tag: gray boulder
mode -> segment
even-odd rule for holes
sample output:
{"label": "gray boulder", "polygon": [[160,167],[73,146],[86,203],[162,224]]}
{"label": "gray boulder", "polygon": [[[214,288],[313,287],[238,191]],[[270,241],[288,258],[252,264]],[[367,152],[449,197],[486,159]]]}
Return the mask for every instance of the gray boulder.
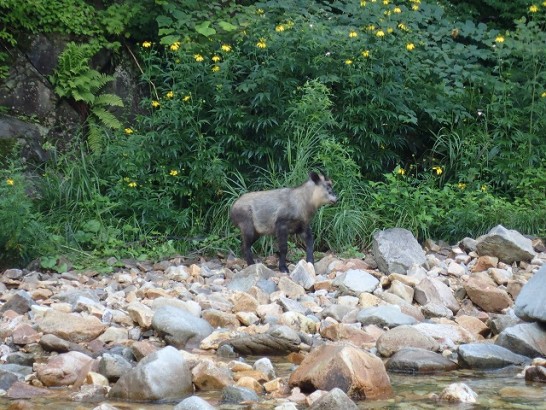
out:
{"label": "gray boulder", "polygon": [[393,372],[412,373],[429,373],[443,371],[449,371],[457,369],[458,365],[452,361],[444,357],[440,354],[423,349],[417,348],[406,348],[400,350],[391,357],[386,363],[386,369]]}
{"label": "gray boulder", "polygon": [[376,232],[373,237],[372,252],[380,271],[386,274],[396,273],[405,274],[414,265],[423,265],[426,261],[425,253],[411,232],[405,229],[399,228],[391,228],[385,230]]}
{"label": "gray boulder", "polygon": [[413,317],[402,313],[399,306],[393,305],[381,305],[381,306],[366,308],[361,310],[357,315],[356,319],[364,325],[374,324],[380,327],[385,327],[392,328],[403,325],[412,325],[417,323],[417,320]]}
{"label": "gray boulder", "polygon": [[418,285],[415,287],[414,300],[423,306],[433,303],[447,307],[455,314],[460,309],[460,305],[454,296],[452,290],[440,280],[435,278],[429,278],[427,277],[420,281]]}
{"label": "gray boulder", "polygon": [[279,274],[260,263],[256,264],[252,265],[235,274],[231,280],[227,285],[228,290],[234,291],[247,292],[254,286],[255,286],[269,293],[277,289],[271,278],[279,276]]}
{"label": "gray boulder", "polygon": [[132,368],[133,368],[133,364],[124,357],[118,354],[104,353],[99,363],[99,373],[106,377],[109,381],[113,382],[117,381],[120,377]]}
{"label": "gray boulder", "polygon": [[272,355],[285,354],[291,352],[298,351],[300,348],[301,339],[297,332],[287,326],[277,326],[267,333],[247,335],[243,335],[221,342],[219,347],[227,346],[231,346],[234,351],[246,355]]}
{"label": "gray boulder", "polygon": [[140,361],[137,365],[122,376],[113,386],[108,395],[108,398],[138,401],[171,400],[178,400],[192,393],[193,392],[192,375],[188,365],[180,352],[170,345],[164,348],[150,354]]}
{"label": "gray boulder", "polygon": [[533,358],[546,356],[546,325],[542,325],[538,323],[523,323],[505,329],[497,336],[496,344],[506,348],[515,353]]}
{"label": "gray boulder", "polygon": [[188,311],[172,306],[162,306],[155,311],[152,320],[152,327],[164,337],[168,344],[180,349],[186,347],[195,347],[206,337],[212,333],[213,328],[205,319],[197,318]]}
{"label": "gray boulder", "polygon": [[479,255],[495,256],[501,261],[508,264],[520,261],[530,261],[536,254],[533,248],[531,239],[526,238],[518,231],[506,229],[503,225],[498,225],[490,230],[488,234],[482,236],[477,239],[476,247]]}
{"label": "gray boulder", "polygon": [[379,283],[379,280],[369,273],[363,270],[357,269],[350,269],[337,276],[333,283],[334,286],[338,287],[342,294],[359,295],[364,292],[373,292]]}
{"label": "gray boulder", "polygon": [[389,357],[401,349],[411,347],[415,347],[437,352],[440,348],[439,343],[432,337],[424,334],[418,330],[411,326],[398,326],[384,333],[377,339],[376,346],[379,354],[384,357]]}
{"label": "gray boulder", "polygon": [[255,402],[259,401],[258,395],[252,390],[243,387],[235,386],[227,386],[222,390],[222,394],[221,403],[230,404],[239,404],[242,402]]}
{"label": "gray boulder", "polygon": [[10,297],[0,308],[0,314],[8,310],[12,310],[19,314],[25,314],[31,310],[31,306],[36,304],[29,294],[24,290],[19,290]]}
{"label": "gray boulder", "polygon": [[529,280],[522,288],[515,302],[514,310],[516,315],[522,319],[528,321],[538,321],[546,323],[546,304],[544,301],[544,295],[546,295],[546,265],[543,265]]}
{"label": "gray boulder", "polygon": [[211,405],[203,399],[197,396],[192,396],[185,399],[176,405],[173,410],[215,410],[215,407]]}
{"label": "gray boulder", "polygon": [[499,345],[480,343],[468,343],[460,346],[458,352],[459,363],[466,367],[477,369],[495,369],[505,367],[511,365],[523,365],[530,362],[530,358],[514,353],[507,349]]}
{"label": "gray boulder", "polygon": [[341,389],[336,387],[321,397],[317,400],[311,405],[310,410],[328,410],[335,409],[352,410],[356,410],[359,408],[357,406],[347,394]]}

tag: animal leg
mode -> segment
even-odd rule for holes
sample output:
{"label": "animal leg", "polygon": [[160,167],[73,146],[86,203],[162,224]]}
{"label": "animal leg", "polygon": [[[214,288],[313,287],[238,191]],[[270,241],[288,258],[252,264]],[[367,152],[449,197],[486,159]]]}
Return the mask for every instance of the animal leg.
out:
{"label": "animal leg", "polygon": [[284,273],[288,273],[288,269],[286,265],[286,259],[288,247],[287,241],[288,237],[288,229],[285,223],[279,222],[281,223],[277,223],[276,230],[276,235],[278,243],[279,249],[279,270]]}
{"label": "animal leg", "polygon": [[253,244],[258,238],[259,236],[255,230],[252,224],[241,224],[240,227],[242,234],[242,253],[246,262],[249,266],[255,263],[252,252],[251,248]]}
{"label": "animal leg", "polygon": [[306,261],[311,263],[314,264],[314,257],[313,253],[314,249],[314,240],[312,231],[310,225],[308,225],[304,230],[302,234],[303,239],[305,240],[306,248]]}

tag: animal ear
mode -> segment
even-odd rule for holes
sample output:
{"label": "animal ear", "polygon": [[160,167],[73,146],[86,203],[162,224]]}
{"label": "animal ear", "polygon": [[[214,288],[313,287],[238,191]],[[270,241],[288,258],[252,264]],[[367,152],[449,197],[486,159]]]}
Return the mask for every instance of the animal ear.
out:
{"label": "animal ear", "polygon": [[310,172],[309,175],[310,180],[312,180],[315,184],[319,184],[320,180],[321,180],[319,175],[315,172]]}

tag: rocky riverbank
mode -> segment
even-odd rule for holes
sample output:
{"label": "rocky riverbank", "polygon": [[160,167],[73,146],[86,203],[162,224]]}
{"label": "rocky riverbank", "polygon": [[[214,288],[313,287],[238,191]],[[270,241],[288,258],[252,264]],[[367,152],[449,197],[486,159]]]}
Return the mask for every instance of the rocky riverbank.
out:
{"label": "rocky riverbank", "polygon": [[[289,275],[274,270],[276,260],[247,267],[239,259],[215,260],[188,263],[181,257],[158,263],[123,261],[124,266],[112,275],[102,276],[93,271],[58,273],[9,269],[0,276],[0,397],[8,398],[13,408],[31,408],[36,397],[60,397],[92,405],[87,408],[108,409],[118,400],[146,402],[167,401],[177,409],[208,409],[246,403],[250,408],[293,409],[298,408],[327,409],[342,406],[353,410],[359,401],[389,398],[394,394],[389,375],[401,372],[416,374],[452,371],[463,368],[480,370],[507,368],[512,377],[546,383],[546,306],[543,301],[546,290],[546,255],[543,243],[499,226],[478,239],[466,238],[454,247],[429,241],[422,247],[408,231],[393,228],[375,234],[372,252],[364,259],[343,259],[328,254],[313,266],[302,261],[290,267]],[[429,399],[444,401],[476,402],[478,396],[466,384],[453,383]],[[280,356],[294,365],[288,375],[279,375],[272,356]],[[218,392],[218,400],[203,400],[210,391]]]}

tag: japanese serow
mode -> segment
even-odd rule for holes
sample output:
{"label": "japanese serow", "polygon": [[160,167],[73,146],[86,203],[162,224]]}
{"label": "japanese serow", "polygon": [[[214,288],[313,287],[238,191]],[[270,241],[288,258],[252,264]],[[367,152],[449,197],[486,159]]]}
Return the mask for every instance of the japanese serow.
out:
{"label": "japanese serow", "polygon": [[230,216],[233,223],[240,228],[242,236],[242,252],[248,265],[254,264],[251,248],[254,242],[262,235],[275,235],[279,245],[279,271],[288,272],[286,264],[288,234],[301,234],[306,244],[306,261],[314,263],[313,251],[314,241],[310,223],[317,210],[323,205],[336,203],[337,198],[332,189],[332,182],[327,178],[314,172],[310,172],[308,181],[297,187],[247,193],[241,196],[233,205],[230,212]]}

